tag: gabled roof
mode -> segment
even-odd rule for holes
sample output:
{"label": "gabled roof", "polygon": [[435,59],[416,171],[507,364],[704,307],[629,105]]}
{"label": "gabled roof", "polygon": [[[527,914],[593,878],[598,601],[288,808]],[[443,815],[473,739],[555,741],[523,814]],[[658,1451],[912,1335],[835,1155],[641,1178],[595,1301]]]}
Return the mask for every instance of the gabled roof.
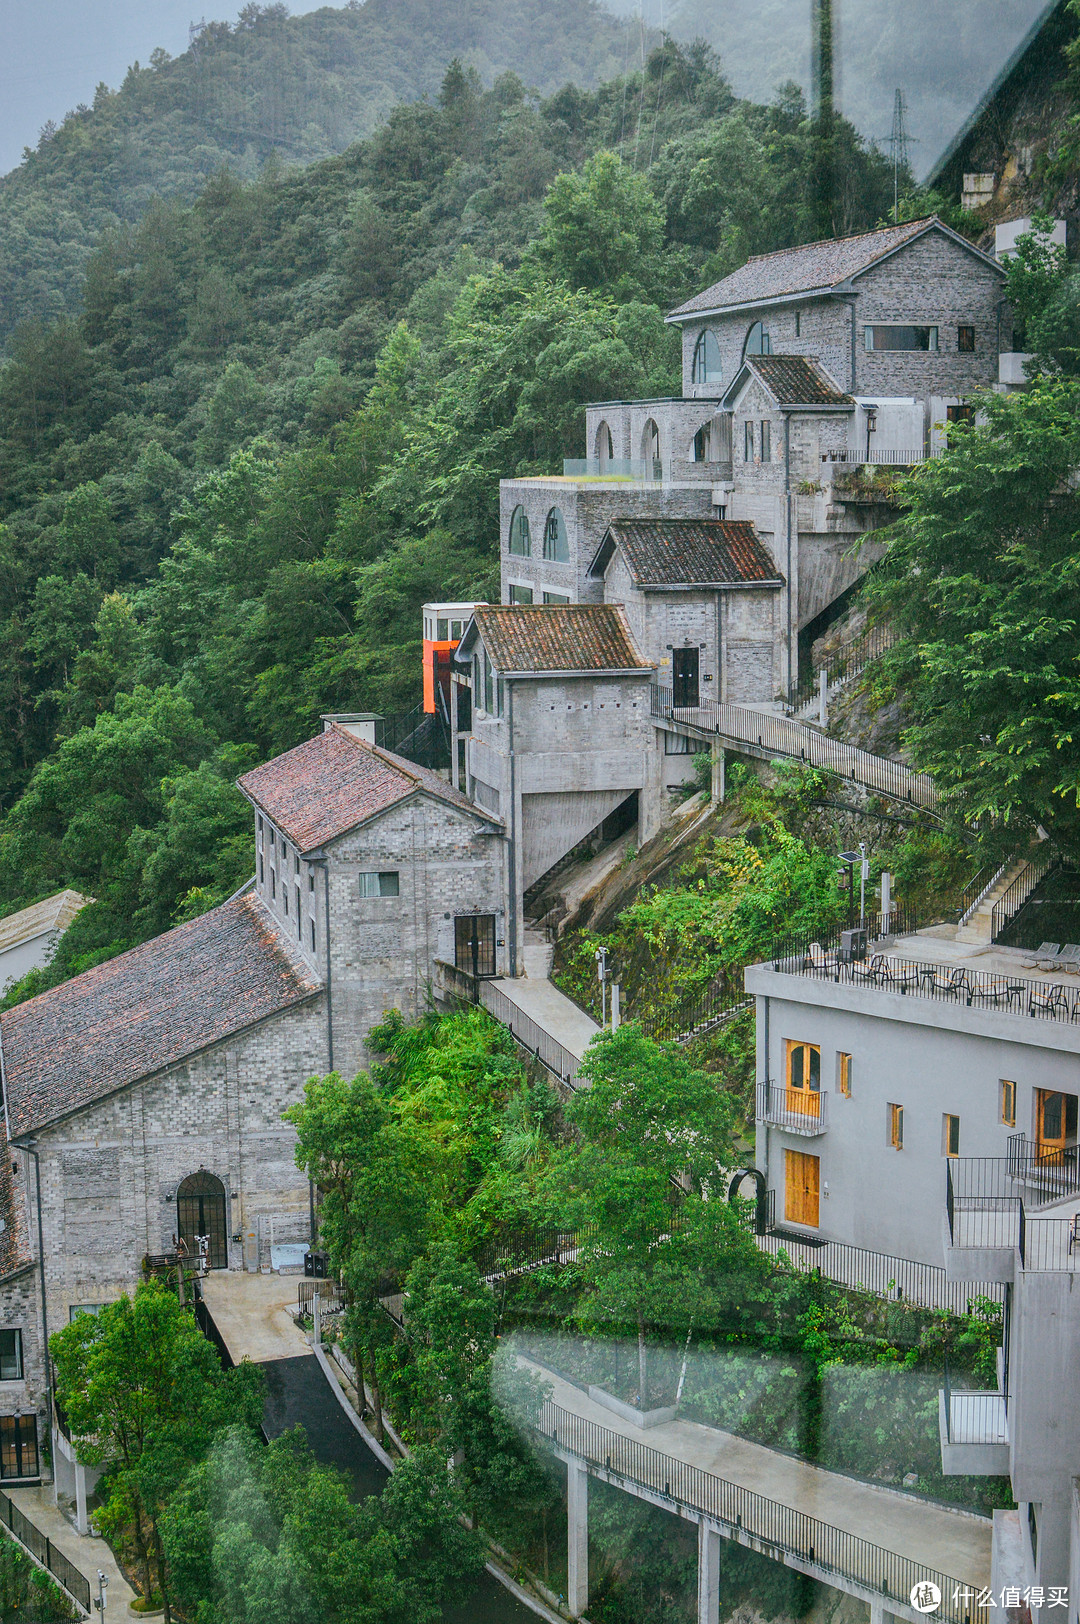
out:
{"label": "gabled roof", "polygon": [[65,931],[81,909],[93,900],[72,889],[66,889],[17,912],[0,919],[0,954],[46,933]]}
{"label": "gabled roof", "polygon": [[594,604],[563,605],[512,605],[477,608],[458,648],[458,659],[467,659],[477,639],[481,640],[494,667],[505,677],[585,672],[647,672],[653,670],[636,648],[624,613],[620,605]]}
{"label": "gabled roof", "polygon": [[7,1116],[13,1139],[90,1104],[315,994],[322,984],[275,926],[267,909],[253,893],[247,893],[2,1013],[0,1020]]}
{"label": "gabled roof", "polygon": [[316,849],[408,797],[422,791],[489,821],[490,817],[437,774],[392,753],[375,747],[333,723],[322,733],[240,777],[239,788],[303,854]]}
{"label": "gabled roof", "polygon": [[794,295],[822,295],[835,290],[931,230],[946,235],[1000,276],[1005,275],[998,263],[941,222],[936,216],[932,216],[840,239],[829,239],[751,258],[742,267],[670,312],[668,320],[676,323],[698,316],[762,304]]}
{"label": "gabled roof", "polygon": [[617,547],[621,550],[636,586],[666,590],[737,587],[779,587],[783,581],[750,521],[698,520],[616,519],[609,525],[588,572],[594,578],[602,578]]}
{"label": "gabled roof", "polygon": [[751,377],[756,377],[779,407],[786,409],[852,410],[855,406],[854,398],[842,390],[820,362],[815,357],[779,355],[747,357],[723,397],[723,404],[727,407],[734,403]]}

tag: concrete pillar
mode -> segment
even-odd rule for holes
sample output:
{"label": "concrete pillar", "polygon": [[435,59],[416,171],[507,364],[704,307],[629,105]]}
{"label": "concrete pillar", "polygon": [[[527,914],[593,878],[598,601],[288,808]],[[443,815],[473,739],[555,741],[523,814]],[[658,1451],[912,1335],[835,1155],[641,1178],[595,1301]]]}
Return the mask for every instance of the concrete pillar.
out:
{"label": "concrete pillar", "polygon": [[874,1600],[870,1602],[870,1624],[894,1624],[893,1616],[885,1610],[882,1602]]}
{"label": "concrete pillar", "polygon": [[725,778],[726,755],[724,749],[718,742],[714,742],[712,750],[711,800],[717,804],[724,802],[726,789]]}
{"label": "concrete pillar", "polygon": [[703,1521],[698,1527],[698,1624],[719,1624],[719,1604],[721,1553],[721,1537],[718,1532]]}
{"label": "concrete pillar", "polygon": [[827,726],[828,712],[828,677],[827,670],[823,669],[819,673],[819,725],[823,728]]}
{"label": "concrete pillar", "polygon": [[83,1536],[87,1535],[89,1531],[87,1511],[87,1496],[86,1475],[84,1466],[76,1461],[75,1468],[76,1526],[79,1534]]}
{"label": "concrete pillar", "polygon": [[585,1466],[570,1461],[567,1467],[568,1586],[567,1603],[571,1615],[576,1618],[584,1613],[588,1604],[588,1478]]}

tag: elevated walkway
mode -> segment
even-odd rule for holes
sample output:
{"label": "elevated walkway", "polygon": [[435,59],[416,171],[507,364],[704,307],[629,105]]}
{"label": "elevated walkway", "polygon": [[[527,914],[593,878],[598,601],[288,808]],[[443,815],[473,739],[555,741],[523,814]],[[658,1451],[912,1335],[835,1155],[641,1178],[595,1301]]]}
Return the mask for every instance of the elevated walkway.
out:
{"label": "elevated walkway", "polygon": [[[571,1611],[578,1616],[587,1607],[587,1569],[581,1570],[580,1551],[587,1543],[587,1476],[595,1476],[699,1525],[699,1621],[714,1617],[707,1534],[732,1539],[870,1604],[872,1619],[888,1612],[917,1624],[923,1617],[955,1624],[986,1624],[986,1610],[977,1608],[972,1592],[991,1583],[991,1520],[831,1472],[699,1423],[675,1419],[651,1426],[646,1434],[562,1378],[522,1358],[552,1388],[551,1398],[541,1411],[537,1429],[567,1464],[571,1479],[570,1505]],[[927,1580],[941,1590],[940,1604],[928,1615],[913,1609],[911,1588]]]}
{"label": "elevated walkway", "polygon": [[767,711],[706,700],[693,707],[673,706],[671,689],[652,688],[652,714],[655,720],[662,720],[694,737],[716,739],[741,753],[765,759],[789,758],[850,781],[874,794],[935,813],[939,798],[931,776],[919,773],[901,763],[841,742],[796,720]]}

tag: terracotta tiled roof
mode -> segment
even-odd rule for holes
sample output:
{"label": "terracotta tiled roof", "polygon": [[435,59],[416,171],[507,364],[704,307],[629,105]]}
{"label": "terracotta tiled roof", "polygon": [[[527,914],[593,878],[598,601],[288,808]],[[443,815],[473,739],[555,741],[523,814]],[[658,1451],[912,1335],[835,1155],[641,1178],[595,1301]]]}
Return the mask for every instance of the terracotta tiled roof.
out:
{"label": "terracotta tiled roof", "polygon": [[324,732],[242,776],[238,786],[303,853],[316,848],[420,790],[476,814],[480,809],[436,774],[390,752],[377,749],[334,724]]}
{"label": "terracotta tiled roof", "polygon": [[501,674],[641,670],[650,669],[635,645],[621,606],[602,604],[573,604],[569,605],[515,605],[478,608],[473,619],[493,665]]}
{"label": "terracotta tiled roof", "polygon": [[611,522],[589,572],[595,577],[603,576],[615,548],[620,547],[636,585],[666,588],[741,585],[782,585],[781,576],[750,521],[619,519]]}
{"label": "terracotta tiled roof", "polygon": [[17,912],[0,919],[0,953],[48,932],[65,930],[83,907],[93,900],[71,889],[67,889]]}
{"label": "terracotta tiled roof", "polygon": [[20,1188],[18,1183],[20,1176],[14,1173],[5,1127],[0,1119],[0,1219],[4,1227],[0,1231],[0,1279],[32,1262],[33,1254],[27,1230],[26,1192]]}
{"label": "terracotta tiled roof", "polygon": [[822,365],[814,357],[778,355],[748,357],[744,365],[757,374],[780,406],[814,405],[854,407],[853,397],[841,390]]}
{"label": "terracotta tiled roof", "polygon": [[[762,302],[792,294],[826,291],[865,271],[884,256],[930,229],[940,230],[968,248],[972,247],[933,216],[841,239],[830,239],[751,258],[746,264],[671,312],[671,320]],[[982,255],[989,268],[999,269],[988,256]]]}
{"label": "terracotta tiled roof", "polygon": [[13,1138],[51,1122],[314,994],[322,985],[272,923],[269,912],[253,893],[247,893],[3,1013],[0,1020],[9,1125]]}

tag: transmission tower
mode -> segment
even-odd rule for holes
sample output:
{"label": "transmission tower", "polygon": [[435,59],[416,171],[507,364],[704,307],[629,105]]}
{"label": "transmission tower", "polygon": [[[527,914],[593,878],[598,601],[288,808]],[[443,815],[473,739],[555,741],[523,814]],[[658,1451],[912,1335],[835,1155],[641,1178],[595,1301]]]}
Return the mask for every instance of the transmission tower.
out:
{"label": "transmission tower", "polygon": [[899,201],[899,178],[901,170],[907,167],[910,147],[914,139],[908,133],[906,119],[906,104],[902,89],[898,87],[895,92],[892,129],[889,141],[892,157],[894,181],[894,223],[898,223]]}
{"label": "transmission tower", "polygon": [[816,236],[826,238],[834,234],[834,205],[836,190],[834,139],[835,113],[835,39],[832,0],[811,0],[811,103],[814,156],[813,160]]}

